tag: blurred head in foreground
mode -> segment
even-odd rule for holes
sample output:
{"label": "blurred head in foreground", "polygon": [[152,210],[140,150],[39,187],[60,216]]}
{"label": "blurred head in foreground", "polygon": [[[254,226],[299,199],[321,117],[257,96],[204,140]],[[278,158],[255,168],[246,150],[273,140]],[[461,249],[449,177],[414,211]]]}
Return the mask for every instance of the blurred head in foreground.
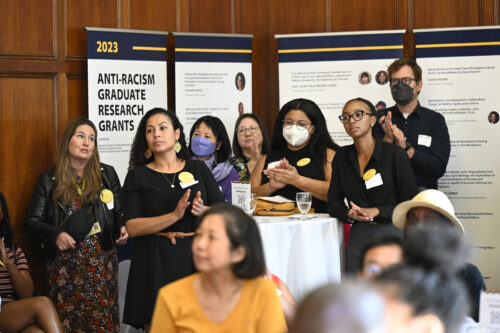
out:
{"label": "blurred head in foreground", "polygon": [[379,333],[386,332],[383,325],[385,309],[384,301],[380,294],[367,285],[360,282],[348,281],[338,285],[327,285],[316,290],[307,296],[298,309],[294,322],[290,328],[290,333],[343,333],[347,332],[366,333]]}
{"label": "blurred head in foreground", "polygon": [[404,263],[390,268],[379,275],[376,280],[387,301],[387,332],[457,332],[468,310],[467,297],[462,283],[456,276],[457,271],[464,265],[467,249],[462,232],[456,228],[452,228],[446,225],[428,224],[415,226],[408,230],[404,245]]}

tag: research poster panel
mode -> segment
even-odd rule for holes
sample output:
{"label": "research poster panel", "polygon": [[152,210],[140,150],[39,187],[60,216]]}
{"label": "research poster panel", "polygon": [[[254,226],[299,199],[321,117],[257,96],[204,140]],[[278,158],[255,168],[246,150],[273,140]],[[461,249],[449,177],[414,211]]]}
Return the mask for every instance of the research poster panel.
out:
{"label": "research poster panel", "polygon": [[176,114],[183,125],[187,141],[189,141],[189,135],[192,125],[203,116],[212,116],[220,118],[225,126],[231,141],[235,130],[234,126],[238,116],[244,113],[252,113],[252,35],[173,33],[175,37],[175,86]]}
{"label": "research poster panel", "polygon": [[500,77],[500,27],[471,27],[465,28],[416,30],[416,58],[423,71],[423,88],[419,100],[423,105],[441,113],[445,116],[450,135],[451,145],[451,154],[446,173],[439,181],[439,188],[449,196],[454,205],[457,216],[465,226],[467,236],[473,242],[470,261],[480,268],[488,288],[493,289],[500,289],[500,207],[498,200],[500,192],[499,188],[500,156],[498,149],[500,134],[499,114],[500,110],[500,93],[497,82]]}
{"label": "research poster panel", "polygon": [[98,145],[101,161],[111,165],[115,168],[122,184],[126,175],[132,142],[138,126],[143,115],[149,110],[156,107],[167,108],[166,32],[159,32],[94,28],[87,28],[88,32],[88,112],[89,118],[96,125],[98,132]]}
{"label": "research poster panel", "polygon": [[292,99],[301,98],[311,99],[318,104],[326,119],[329,132],[333,140],[340,145],[352,144],[352,140],[345,132],[343,126],[338,117],[341,113],[343,105],[352,98],[361,97],[371,101],[379,110],[394,105],[391,95],[389,86],[387,68],[394,60],[403,57],[403,29],[394,31],[375,31],[316,34],[276,35],[278,42],[279,70],[279,89],[280,107]]}

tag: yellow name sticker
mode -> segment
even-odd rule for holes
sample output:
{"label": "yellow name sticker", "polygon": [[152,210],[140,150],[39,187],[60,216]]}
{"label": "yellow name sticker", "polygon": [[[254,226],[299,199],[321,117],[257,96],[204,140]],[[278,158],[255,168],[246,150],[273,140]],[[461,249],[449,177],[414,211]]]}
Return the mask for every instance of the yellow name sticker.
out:
{"label": "yellow name sticker", "polygon": [[103,189],[100,194],[100,198],[102,202],[107,204],[111,202],[113,199],[113,193],[108,189]]}
{"label": "yellow name sticker", "polygon": [[181,172],[178,177],[181,182],[187,184],[188,184],[194,181],[194,175],[189,172],[183,171],[185,172]]}
{"label": "yellow name sticker", "polygon": [[366,171],[363,176],[363,180],[367,181],[374,177],[376,173],[376,170],[374,169],[370,169]]}
{"label": "yellow name sticker", "polygon": [[297,166],[301,167],[305,166],[309,164],[311,160],[310,158],[303,158],[297,162]]}

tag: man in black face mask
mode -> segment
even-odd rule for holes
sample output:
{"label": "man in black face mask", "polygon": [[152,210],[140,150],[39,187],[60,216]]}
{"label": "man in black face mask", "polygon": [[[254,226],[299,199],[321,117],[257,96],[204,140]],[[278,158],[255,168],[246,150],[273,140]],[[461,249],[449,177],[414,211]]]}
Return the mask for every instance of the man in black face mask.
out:
{"label": "man in black face mask", "polygon": [[438,179],[444,175],[450,154],[450,142],[448,130],[444,117],[439,113],[423,107],[418,103],[418,95],[422,88],[422,70],[413,59],[400,59],[393,62],[388,68],[391,93],[396,105],[380,112],[381,116],[378,123],[374,128],[374,135],[405,149],[411,161],[417,185],[421,187],[437,189]]}

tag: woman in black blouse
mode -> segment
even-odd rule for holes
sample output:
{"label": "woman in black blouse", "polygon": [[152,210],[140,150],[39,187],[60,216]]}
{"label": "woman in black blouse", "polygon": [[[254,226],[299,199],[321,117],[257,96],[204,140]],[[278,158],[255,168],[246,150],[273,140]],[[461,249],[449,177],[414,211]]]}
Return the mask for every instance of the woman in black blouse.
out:
{"label": "woman in black blouse", "polygon": [[281,195],[291,200],[295,200],[296,192],[311,192],[313,197],[312,206],[316,212],[326,212],[327,191],[330,185],[331,171],[331,162],[338,147],[332,140],[328,131],[325,119],[319,107],[313,101],[305,99],[295,99],[285,104],[281,109],[276,119],[271,144],[271,152],[259,161],[250,178],[252,186],[252,192],[258,196]]}
{"label": "woman in black blouse", "polygon": [[[359,256],[366,243],[370,242],[374,238],[389,233],[400,233],[392,224],[391,219],[393,209],[398,203],[412,198],[417,192],[415,181],[410,162],[404,150],[397,146],[374,138],[372,134],[372,128],[376,122],[376,111],[374,106],[367,100],[360,98],[347,101],[339,118],[343,124],[347,134],[353,138],[354,144],[342,147],[338,150],[333,162],[332,180],[328,194],[328,213],[345,223],[353,223],[347,245],[346,262],[346,273],[356,273],[359,266]],[[349,203],[349,208],[344,204],[345,197]]]}
{"label": "woman in black blouse", "polygon": [[194,272],[191,248],[192,239],[196,217],[206,210],[208,205],[225,201],[211,172],[202,161],[190,159],[182,126],[175,114],[160,108],[156,108],[147,112],[140,122],[132,147],[128,173],[123,188],[123,203],[125,224],[130,236],[135,238],[128,281],[123,322],[138,327],[149,327],[158,290],[166,284],[186,276]]}

